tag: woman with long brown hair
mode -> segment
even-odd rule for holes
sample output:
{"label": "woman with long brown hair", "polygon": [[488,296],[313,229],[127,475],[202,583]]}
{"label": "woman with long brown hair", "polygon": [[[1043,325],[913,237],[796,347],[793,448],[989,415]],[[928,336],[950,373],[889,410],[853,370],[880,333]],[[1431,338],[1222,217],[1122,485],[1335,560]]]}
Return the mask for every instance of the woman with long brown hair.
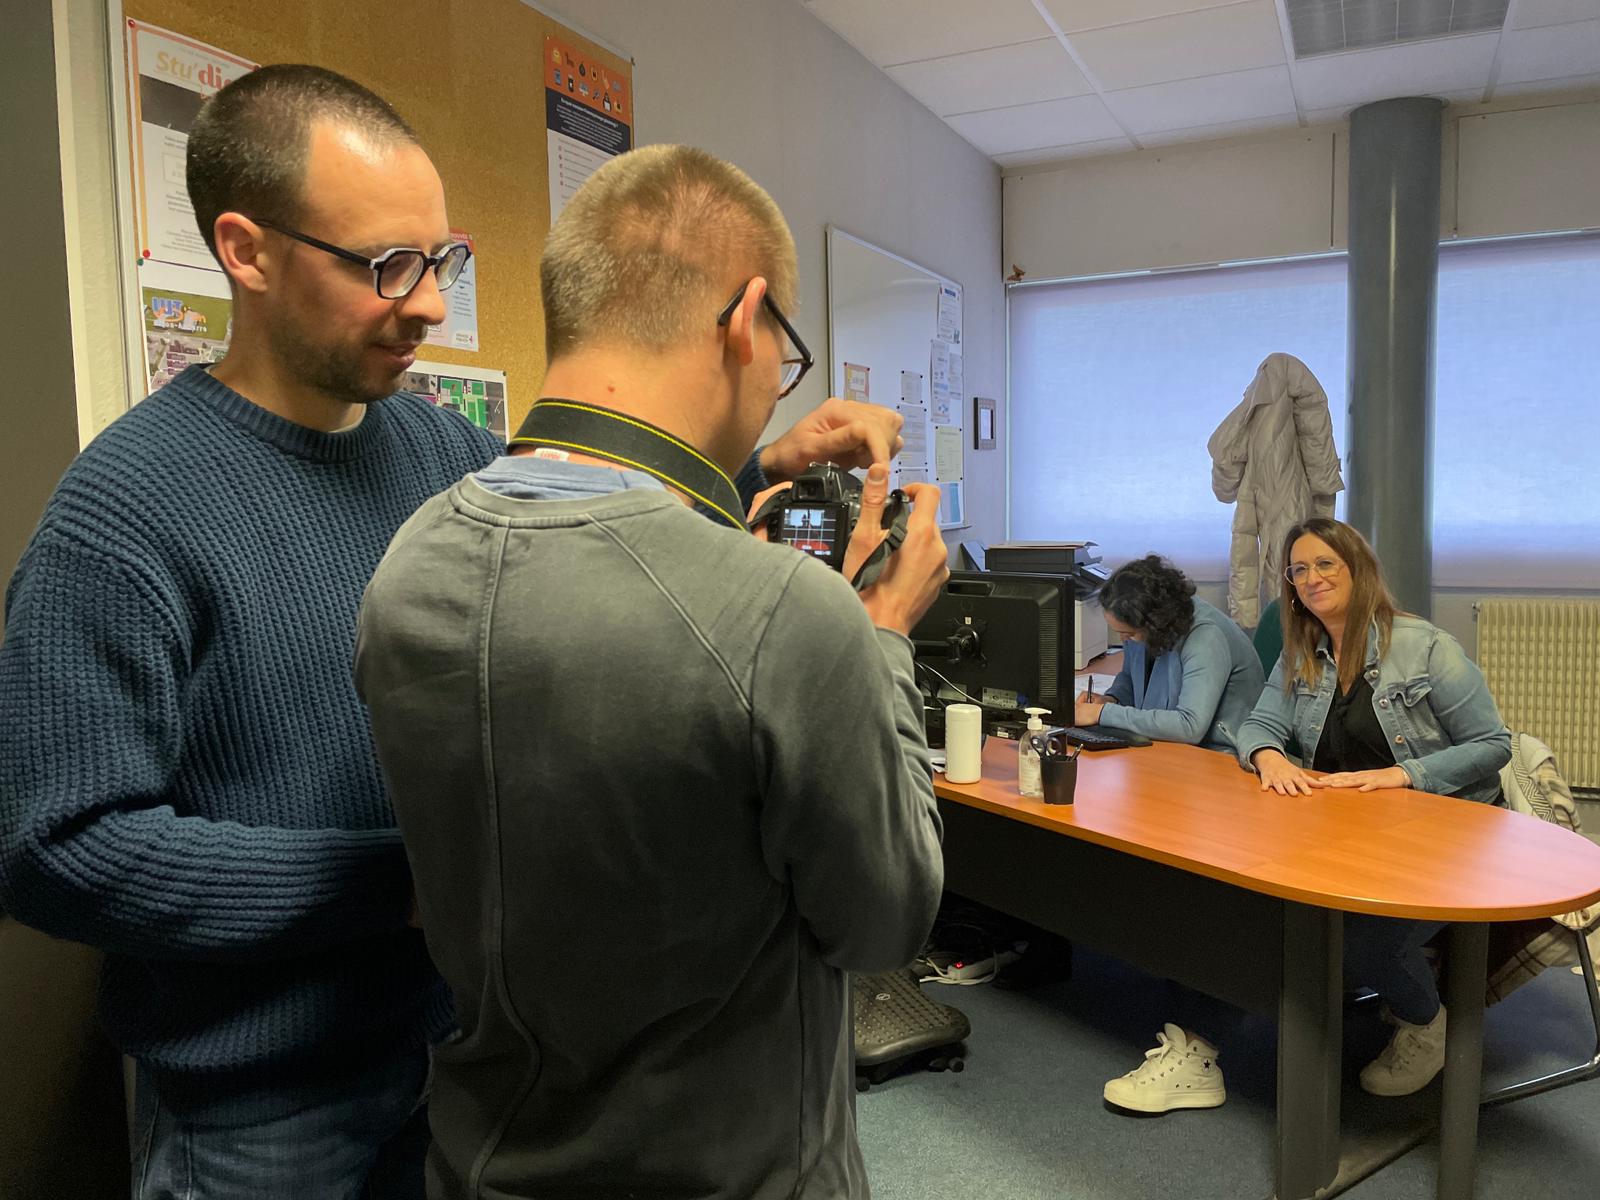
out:
{"label": "woman with long brown hair", "polygon": [[[1283,651],[1237,741],[1239,760],[1260,775],[1262,789],[1294,797],[1327,788],[1414,788],[1481,802],[1501,803],[1497,772],[1510,758],[1510,737],[1478,668],[1451,636],[1420,617],[1398,611],[1371,546],[1353,526],[1320,516],[1297,525],[1286,537],[1282,591]],[[1360,1073],[1363,1088],[1378,1095],[1407,1095],[1426,1085],[1443,1065],[1445,1014],[1422,947],[1443,925],[1346,914],[1346,981],[1375,988],[1383,995],[1395,1033],[1383,1053]],[[1293,737],[1304,751],[1298,764],[1285,751]]]}

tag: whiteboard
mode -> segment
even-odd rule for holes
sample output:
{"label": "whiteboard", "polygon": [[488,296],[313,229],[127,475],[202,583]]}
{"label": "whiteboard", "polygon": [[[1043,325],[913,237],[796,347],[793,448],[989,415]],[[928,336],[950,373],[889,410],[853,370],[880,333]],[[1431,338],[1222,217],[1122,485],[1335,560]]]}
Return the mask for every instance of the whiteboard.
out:
{"label": "whiteboard", "polygon": [[963,361],[961,284],[830,225],[827,230],[831,394],[859,400],[864,369],[865,400],[901,410],[907,421],[901,433],[907,443],[895,465],[894,482],[939,482],[942,492],[940,522],[942,529],[965,526],[960,430],[967,401],[962,380],[952,380],[948,397],[939,396],[936,374],[953,353],[956,364]]}

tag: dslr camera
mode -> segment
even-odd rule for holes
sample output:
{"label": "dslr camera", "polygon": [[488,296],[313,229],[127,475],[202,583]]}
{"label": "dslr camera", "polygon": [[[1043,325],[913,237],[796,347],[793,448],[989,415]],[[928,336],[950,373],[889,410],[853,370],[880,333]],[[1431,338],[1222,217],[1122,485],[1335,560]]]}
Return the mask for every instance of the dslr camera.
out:
{"label": "dslr camera", "polygon": [[[834,463],[814,463],[793,480],[792,486],[769,497],[749,523],[752,530],[766,528],[768,541],[784,543],[821,560],[836,571],[842,569],[848,544],[861,512],[862,481]],[[889,493],[883,512],[882,527],[888,534],[853,581],[859,589],[868,585],[882,569],[882,563],[903,542],[911,507],[909,497],[898,488]]]}

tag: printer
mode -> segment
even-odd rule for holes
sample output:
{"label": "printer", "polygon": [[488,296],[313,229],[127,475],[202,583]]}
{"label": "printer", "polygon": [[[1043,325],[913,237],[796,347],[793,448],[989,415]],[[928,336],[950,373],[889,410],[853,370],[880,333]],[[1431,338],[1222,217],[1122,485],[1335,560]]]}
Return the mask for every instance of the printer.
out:
{"label": "printer", "polygon": [[985,567],[991,572],[1050,575],[1069,578],[1073,582],[1075,670],[1082,670],[1095,658],[1106,653],[1108,646],[1108,629],[1102,609],[1095,595],[1108,578],[1092,541],[1021,541],[992,544],[986,548]]}

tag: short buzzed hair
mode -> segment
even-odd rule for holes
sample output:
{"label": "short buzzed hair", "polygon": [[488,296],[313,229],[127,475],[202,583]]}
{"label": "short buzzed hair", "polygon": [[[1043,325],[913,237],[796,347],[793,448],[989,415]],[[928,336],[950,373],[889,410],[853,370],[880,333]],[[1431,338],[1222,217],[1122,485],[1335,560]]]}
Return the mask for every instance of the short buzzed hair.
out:
{"label": "short buzzed hair", "polygon": [[187,187],[200,232],[215,256],[214,226],[218,215],[231,211],[289,226],[299,220],[313,124],[322,119],[355,129],[377,145],[418,142],[415,133],[388,103],[358,83],[328,70],[310,65],[281,64],[262,67],[223,87],[204,104],[189,135],[186,170]]}
{"label": "short buzzed hair", "polygon": [[599,169],[574,195],[549,233],[540,263],[548,358],[552,359],[594,342],[616,342],[652,350],[664,349],[687,336],[696,325],[708,321],[733,293],[722,294],[732,274],[766,277],[772,300],[785,312],[793,312],[797,296],[795,247],[789,228],[772,198],[742,170],[702,150],[680,145],[652,145],[623,154]]}

